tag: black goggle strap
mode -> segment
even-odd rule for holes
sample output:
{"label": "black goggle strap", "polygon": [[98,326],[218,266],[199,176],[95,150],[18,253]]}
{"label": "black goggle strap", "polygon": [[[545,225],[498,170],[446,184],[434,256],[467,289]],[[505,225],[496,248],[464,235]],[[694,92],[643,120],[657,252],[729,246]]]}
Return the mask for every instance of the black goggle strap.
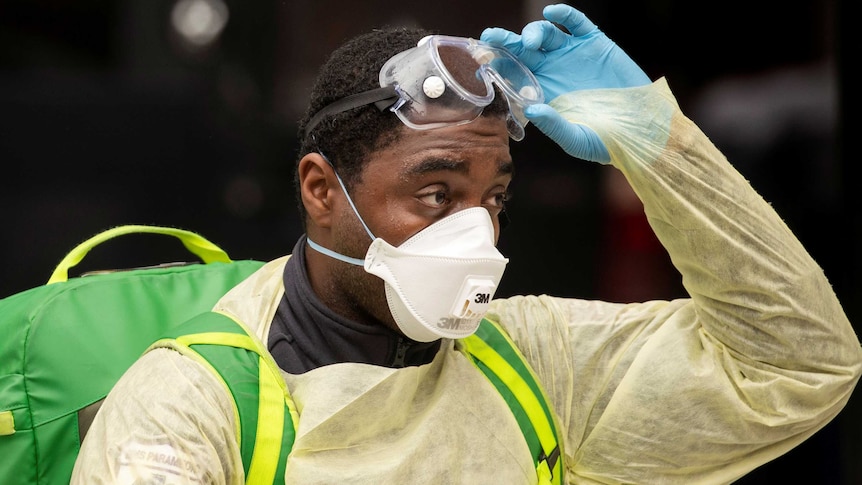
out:
{"label": "black goggle strap", "polygon": [[315,114],[309,122],[305,129],[305,135],[308,136],[312,131],[325,117],[370,104],[374,104],[381,112],[394,105],[400,98],[396,90],[395,86],[387,86],[351,95],[336,101],[326,106]]}

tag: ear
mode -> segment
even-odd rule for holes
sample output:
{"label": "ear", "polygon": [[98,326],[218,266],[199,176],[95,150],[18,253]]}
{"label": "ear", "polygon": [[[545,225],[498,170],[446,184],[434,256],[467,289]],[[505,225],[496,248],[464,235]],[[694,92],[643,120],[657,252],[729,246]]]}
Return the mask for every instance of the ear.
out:
{"label": "ear", "polygon": [[318,153],[308,153],[299,161],[298,171],[302,203],[306,210],[309,220],[319,227],[330,228],[332,222],[333,196],[338,192],[339,188],[332,185],[337,183],[332,168],[326,160]]}

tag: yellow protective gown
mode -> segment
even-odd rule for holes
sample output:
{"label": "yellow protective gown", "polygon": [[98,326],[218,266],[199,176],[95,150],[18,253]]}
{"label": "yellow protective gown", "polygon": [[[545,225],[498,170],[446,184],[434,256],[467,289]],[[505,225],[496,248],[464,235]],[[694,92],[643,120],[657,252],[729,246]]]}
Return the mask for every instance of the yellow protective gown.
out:
{"label": "yellow protective gown", "polygon": [[[725,484],[796,446],[831,420],[844,407],[862,371],[862,347],[823,273],[777,215],[680,110],[663,79],[645,87],[576,92],[551,102],[568,118],[591,126],[608,146],[613,164],[625,175],[644,204],[649,221],[681,274],[690,299],[624,304],[540,296],[494,300],[491,315],[509,331],[543,383],[560,423],[567,483]],[[446,340],[431,364],[399,370],[352,363],[329,365],[301,375],[283,375],[300,413],[296,442],[287,466],[287,484],[535,484],[536,476],[527,447],[511,413],[485,378]],[[72,480],[74,484],[133,483],[139,477],[165,484],[240,484],[243,478],[229,398],[215,378],[194,361],[163,348],[145,355],[126,373],[108,397],[84,441]],[[265,339],[281,294],[284,258],[271,262],[223,298],[216,308],[237,316]]]}

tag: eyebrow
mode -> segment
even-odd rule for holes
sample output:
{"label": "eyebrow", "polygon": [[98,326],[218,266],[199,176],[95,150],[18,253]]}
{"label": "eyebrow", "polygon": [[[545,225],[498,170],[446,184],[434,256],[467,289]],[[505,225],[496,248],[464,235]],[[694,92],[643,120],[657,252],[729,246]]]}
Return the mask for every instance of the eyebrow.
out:
{"label": "eyebrow", "polygon": [[[406,175],[420,175],[442,171],[447,171],[463,173],[468,173],[468,164],[461,160],[446,158],[429,158],[413,166],[407,170]],[[514,164],[512,161],[498,162],[498,174],[510,174],[514,172]]]}

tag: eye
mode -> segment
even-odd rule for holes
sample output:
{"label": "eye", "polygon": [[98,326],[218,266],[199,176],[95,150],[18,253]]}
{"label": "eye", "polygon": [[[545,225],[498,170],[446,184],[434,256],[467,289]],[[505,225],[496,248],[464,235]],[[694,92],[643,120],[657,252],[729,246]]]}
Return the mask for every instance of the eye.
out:
{"label": "eye", "polygon": [[432,207],[437,208],[443,207],[450,202],[447,190],[441,187],[430,187],[416,196],[423,203]]}
{"label": "eye", "polygon": [[508,190],[504,190],[490,195],[485,203],[488,207],[500,210],[504,209],[505,203],[511,199],[511,194]]}

